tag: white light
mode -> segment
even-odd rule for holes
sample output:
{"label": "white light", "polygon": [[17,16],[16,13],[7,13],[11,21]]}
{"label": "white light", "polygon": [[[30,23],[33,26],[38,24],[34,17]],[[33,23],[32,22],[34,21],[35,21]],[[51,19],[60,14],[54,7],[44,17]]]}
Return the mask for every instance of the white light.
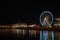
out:
{"label": "white light", "polygon": [[51,12],[49,11],[43,11],[45,12],[41,12],[43,13],[41,14],[39,19],[42,26],[43,26],[43,22],[40,20],[42,20],[42,16],[45,14],[50,14],[51,18],[52,18],[50,24],[49,22],[50,26],[53,22],[53,16]]}
{"label": "white light", "polygon": [[55,20],[60,21],[60,18],[55,18]]}
{"label": "white light", "polygon": [[36,25],[29,25],[29,27],[34,27]]}
{"label": "white light", "polygon": [[52,26],[49,26],[49,28],[52,28]]}

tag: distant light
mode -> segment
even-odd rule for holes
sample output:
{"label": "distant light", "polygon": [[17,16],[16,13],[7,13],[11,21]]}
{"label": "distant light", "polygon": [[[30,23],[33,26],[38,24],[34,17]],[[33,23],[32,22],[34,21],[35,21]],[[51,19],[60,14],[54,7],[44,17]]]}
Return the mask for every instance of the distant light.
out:
{"label": "distant light", "polygon": [[49,26],[49,28],[52,28],[52,26]]}
{"label": "distant light", "polygon": [[29,25],[29,27],[34,27],[36,25]]}
{"label": "distant light", "polygon": [[60,23],[56,23],[58,24],[54,24],[54,26],[60,26]]}
{"label": "distant light", "polygon": [[55,20],[60,21],[60,18],[55,18]]}
{"label": "distant light", "polygon": [[27,27],[27,25],[24,25],[24,27]]}

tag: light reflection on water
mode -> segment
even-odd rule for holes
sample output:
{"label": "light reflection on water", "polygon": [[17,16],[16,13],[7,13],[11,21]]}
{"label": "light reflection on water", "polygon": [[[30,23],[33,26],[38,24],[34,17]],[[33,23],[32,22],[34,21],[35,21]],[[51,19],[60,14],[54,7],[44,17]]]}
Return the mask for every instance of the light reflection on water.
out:
{"label": "light reflection on water", "polygon": [[48,40],[48,31],[43,31],[43,40]]}
{"label": "light reflection on water", "polygon": [[42,31],[40,31],[40,40],[42,40]]}
{"label": "light reflection on water", "polygon": [[52,31],[52,40],[54,40],[54,31]]}
{"label": "light reflection on water", "polygon": [[[49,38],[48,31],[42,31],[44,32],[40,31],[40,40],[48,40],[49,39],[48,36]],[[52,31],[51,34],[51,40],[54,40],[54,31]]]}
{"label": "light reflection on water", "polygon": [[[49,36],[50,36],[50,40],[54,40],[54,31],[51,31],[51,32],[48,31],[40,31],[40,37],[39,37],[39,40],[49,40]],[[19,36],[23,36],[23,30],[19,30],[19,31],[17,31],[18,34],[21,34]],[[31,37],[33,36],[34,32],[32,30],[29,31],[29,35]],[[27,32],[25,31],[24,33]],[[49,34],[50,33],[50,35]],[[26,35],[26,34],[25,35]],[[50,35],[51,35],[51,36]]]}

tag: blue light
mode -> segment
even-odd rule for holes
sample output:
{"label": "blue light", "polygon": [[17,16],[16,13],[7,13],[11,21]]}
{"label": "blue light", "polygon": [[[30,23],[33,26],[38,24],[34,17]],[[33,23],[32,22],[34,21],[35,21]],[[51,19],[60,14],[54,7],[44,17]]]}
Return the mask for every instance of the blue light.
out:
{"label": "blue light", "polygon": [[40,40],[48,40],[48,31],[43,31],[43,34],[42,31],[40,31]]}
{"label": "blue light", "polygon": [[42,31],[40,31],[40,40],[42,40]]}
{"label": "blue light", "polygon": [[54,40],[54,32],[52,30],[52,40]]}
{"label": "blue light", "polygon": [[[48,31],[40,31],[40,40],[48,40],[49,34],[48,36]],[[54,31],[52,31],[51,34],[51,40],[54,40]]]}
{"label": "blue light", "polygon": [[48,31],[43,31],[43,40],[48,40]]}

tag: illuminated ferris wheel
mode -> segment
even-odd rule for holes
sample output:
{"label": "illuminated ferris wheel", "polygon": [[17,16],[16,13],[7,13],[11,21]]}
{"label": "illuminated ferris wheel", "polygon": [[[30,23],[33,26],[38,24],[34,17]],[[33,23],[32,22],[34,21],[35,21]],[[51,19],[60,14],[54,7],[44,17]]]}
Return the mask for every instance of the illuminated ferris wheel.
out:
{"label": "illuminated ferris wheel", "polygon": [[53,16],[51,12],[49,11],[43,11],[41,15],[40,16],[39,21],[40,19],[40,24],[43,26],[47,26],[52,25],[53,21]]}

